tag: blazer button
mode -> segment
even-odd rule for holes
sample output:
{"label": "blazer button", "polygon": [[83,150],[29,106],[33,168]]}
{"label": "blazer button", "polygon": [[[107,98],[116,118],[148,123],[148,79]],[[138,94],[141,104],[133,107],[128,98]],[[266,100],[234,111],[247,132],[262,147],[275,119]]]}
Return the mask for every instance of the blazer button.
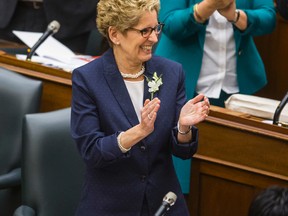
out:
{"label": "blazer button", "polygon": [[146,175],[142,175],[141,177],[141,181],[144,182],[146,181]]}
{"label": "blazer button", "polygon": [[147,148],[143,145],[142,146],[141,144],[140,149],[143,153],[146,149]]}

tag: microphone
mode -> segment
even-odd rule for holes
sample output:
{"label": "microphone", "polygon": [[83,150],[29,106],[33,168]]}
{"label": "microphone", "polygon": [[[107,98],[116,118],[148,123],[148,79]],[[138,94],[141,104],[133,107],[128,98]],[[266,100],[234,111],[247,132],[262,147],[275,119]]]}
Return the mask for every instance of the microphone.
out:
{"label": "microphone", "polygon": [[279,118],[282,111],[286,104],[287,102],[288,104],[288,91],[277,107],[275,111],[273,119],[273,123],[274,125],[278,125],[279,121]]}
{"label": "microphone", "polygon": [[177,195],[176,194],[172,192],[169,192],[164,196],[163,201],[161,205],[157,211],[154,216],[164,216],[167,212],[168,210],[169,212],[170,207],[174,205],[177,199]]}
{"label": "microphone", "polygon": [[30,61],[37,48],[46,40],[49,36],[54,34],[57,33],[60,28],[60,23],[57,21],[55,20],[51,22],[48,25],[46,30],[43,34],[33,46],[31,49],[28,49],[28,53],[26,59],[28,61]]}

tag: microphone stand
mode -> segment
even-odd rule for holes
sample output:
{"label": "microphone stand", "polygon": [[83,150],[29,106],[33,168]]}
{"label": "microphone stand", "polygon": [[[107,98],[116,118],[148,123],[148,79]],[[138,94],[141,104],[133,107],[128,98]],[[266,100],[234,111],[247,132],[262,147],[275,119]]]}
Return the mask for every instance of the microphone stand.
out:
{"label": "microphone stand", "polygon": [[27,54],[26,61],[31,61],[31,59],[37,49],[49,36],[54,34],[57,33],[60,27],[60,25],[58,21],[54,20],[47,26],[47,29],[43,34],[33,46],[32,48],[27,50]]}
{"label": "microphone stand", "polygon": [[42,43],[43,41],[47,39],[48,36],[50,36],[50,34],[46,34],[44,33],[40,40],[37,41],[32,48],[27,50],[27,54],[26,61],[31,61],[31,59],[37,49]]}
{"label": "microphone stand", "polygon": [[279,119],[280,115],[283,109],[288,102],[288,91],[277,107],[275,111],[273,119],[273,123],[274,125],[278,125],[279,122],[280,124]]}

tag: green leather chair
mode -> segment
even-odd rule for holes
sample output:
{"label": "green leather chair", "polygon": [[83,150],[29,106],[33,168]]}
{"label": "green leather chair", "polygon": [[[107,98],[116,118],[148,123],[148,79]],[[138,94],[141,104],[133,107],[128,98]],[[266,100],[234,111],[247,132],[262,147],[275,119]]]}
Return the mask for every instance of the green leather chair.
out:
{"label": "green leather chair", "polygon": [[19,206],[21,198],[21,189],[20,185],[21,181],[21,167],[20,163],[21,159],[22,133],[22,124],[25,114],[38,112],[39,110],[42,91],[42,82],[28,78],[17,73],[0,67],[0,216],[11,216],[17,206]]}
{"label": "green leather chair", "polygon": [[70,134],[70,117],[71,109],[67,108],[59,110],[45,113],[32,114],[26,115],[23,127],[23,146],[22,181],[22,205],[16,209],[14,216],[70,216],[74,215],[80,198],[81,187],[84,174],[84,163],[81,158],[76,146]]}

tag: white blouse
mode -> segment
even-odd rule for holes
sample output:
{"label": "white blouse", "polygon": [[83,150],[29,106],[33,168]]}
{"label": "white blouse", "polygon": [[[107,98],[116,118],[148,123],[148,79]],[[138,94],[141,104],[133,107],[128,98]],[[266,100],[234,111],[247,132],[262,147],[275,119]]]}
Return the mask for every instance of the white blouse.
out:
{"label": "white blouse", "polygon": [[141,117],[141,111],[143,107],[144,86],[144,80],[138,81],[130,81],[124,80],[125,84],[129,94],[134,107],[136,113],[139,121],[140,123]]}
{"label": "white blouse", "polygon": [[234,36],[233,28],[232,24],[228,22],[226,18],[219,14],[216,10],[209,19],[209,23],[206,29],[206,36],[205,40],[203,57],[202,61],[202,65],[199,78],[197,84],[196,91],[199,93],[203,93],[207,96],[211,98],[219,98],[222,89],[229,94],[235,93],[239,91],[237,80],[236,67],[236,52]]}

